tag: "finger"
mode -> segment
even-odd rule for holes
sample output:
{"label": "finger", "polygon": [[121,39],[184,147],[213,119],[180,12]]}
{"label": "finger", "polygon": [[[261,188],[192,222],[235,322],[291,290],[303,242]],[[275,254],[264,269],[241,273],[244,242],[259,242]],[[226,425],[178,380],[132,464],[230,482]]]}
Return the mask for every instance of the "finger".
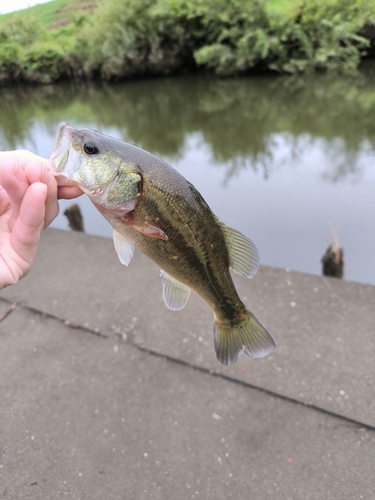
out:
{"label": "finger", "polygon": [[57,196],[57,192],[58,188],[56,180],[50,172],[48,172],[48,179],[46,183],[47,189],[47,193],[45,205],[45,217],[44,228],[48,227],[51,222],[56,218],[59,212],[59,206]]}
{"label": "finger", "polygon": [[15,160],[7,158],[0,161],[0,185],[4,188],[8,195],[12,205],[12,215],[9,223],[12,230],[14,222],[18,216],[23,197],[29,185],[22,169],[20,168]]}
{"label": "finger", "polygon": [[[25,177],[29,184],[32,184],[36,182],[41,182],[46,183],[45,181],[47,178],[47,171],[45,166],[44,168],[40,161],[32,159],[25,163],[24,168],[24,173]],[[19,160],[19,163],[21,163],[25,160]]]}
{"label": "finger", "polygon": [[42,183],[35,183],[28,187],[20,208],[19,216],[14,226],[11,236],[11,245],[15,251],[27,265],[25,267],[25,273],[32,262],[35,256],[40,235],[44,223],[45,209],[45,203],[47,192],[47,187]]}
{"label": "finger", "polygon": [[2,216],[9,208],[10,204],[10,200],[8,195],[5,189],[0,185],[0,216]]}
{"label": "finger", "polygon": [[35,161],[30,161],[25,168],[25,175],[30,184],[37,182],[43,182],[47,187],[47,195],[45,205],[46,205],[45,212],[45,223],[44,227],[47,227],[55,218],[59,212],[59,208],[57,198],[57,184],[56,180],[47,166]]}
{"label": "finger", "polygon": [[16,150],[14,151],[4,151],[0,152],[0,161],[3,159],[10,158],[14,159],[22,165],[27,163],[31,161],[38,161],[47,167],[49,160],[46,159],[27,150]]}
{"label": "finger", "polygon": [[83,191],[77,186],[59,186],[58,189],[58,198],[61,199],[71,199],[76,198],[82,195]]}

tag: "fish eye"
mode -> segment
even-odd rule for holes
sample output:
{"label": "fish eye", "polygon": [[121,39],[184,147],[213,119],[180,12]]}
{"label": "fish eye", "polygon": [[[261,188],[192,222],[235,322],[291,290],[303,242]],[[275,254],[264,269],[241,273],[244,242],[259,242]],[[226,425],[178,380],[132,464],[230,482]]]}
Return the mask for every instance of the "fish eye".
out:
{"label": "fish eye", "polygon": [[98,154],[99,152],[99,150],[93,141],[88,141],[84,144],[83,148],[86,154],[91,155]]}

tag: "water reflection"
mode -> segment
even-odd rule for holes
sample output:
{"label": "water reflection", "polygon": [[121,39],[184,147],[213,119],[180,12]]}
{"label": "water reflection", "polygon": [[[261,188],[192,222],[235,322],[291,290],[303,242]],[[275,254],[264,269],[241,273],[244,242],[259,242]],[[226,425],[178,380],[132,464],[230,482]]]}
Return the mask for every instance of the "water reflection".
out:
{"label": "water reflection", "polygon": [[[263,77],[223,80],[190,77],[147,80],[117,84],[71,84],[30,88],[18,87],[0,89],[0,149],[29,148],[45,157],[50,155],[57,124],[64,119],[74,126],[89,126],[139,145],[166,159],[194,183],[221,218],[251,236],[260,247],[263,263],[320,273],[320,256],[324,253],[330,229],[337,229],[351,260],[349,278],[375,283],[375,270],[368,272],[375,250],[373,217],[375,206],[371,192],[374,186],[375,92],[373,85],[373,67],[369,66],[363,74],[355,79],[329,77],[324,75],[304,78]],[[111,229],[96,222],[93,230],[87,218],[95,217],[95,211],[83,201],[85,224],[89,232],[110,236]],[[360,256],[368,255],[367,269],[358,270],[355,262],[358,251],[356,245],[361,245]],[[60,219],[57,223],[60,227],[68,225]]]}
{"label": "water reflection", "polygon": [[73,124],[92,124],[100,129],[115,129],[122,137],[162,156],[179,159],[183,153],[186,135],[199,132],[212,151],[213,159],[217,164],[228,163],[227,178],[244,168],[261,169],[266,178],[279,166],[274,161],[272,136],[279,133],[288,134],[290,142],[290,156],[286,162],[297,158],[307,141],[313,142],[318,138],[325,138],[325,147],[330,156],[331,171],[327,179],[337,180],[349,174],[359,174],[358,155],[362,150],[364,142],[373,149],[375,137],[375,92],[370,77],[365,74],[356,80],[321,76],[306,78],[276,78],[262,77],[247,79],[224,80],[191,78],[148,80],[114,85],[103,84],[95,85],[76,84],[30,88],[15,87],[1,90],[0,145],[3,149],[14,148],[28,140],[32,144],[30,125],[36,121],[43,122],[47,130],[54,132],[57,123],[63,119]]}

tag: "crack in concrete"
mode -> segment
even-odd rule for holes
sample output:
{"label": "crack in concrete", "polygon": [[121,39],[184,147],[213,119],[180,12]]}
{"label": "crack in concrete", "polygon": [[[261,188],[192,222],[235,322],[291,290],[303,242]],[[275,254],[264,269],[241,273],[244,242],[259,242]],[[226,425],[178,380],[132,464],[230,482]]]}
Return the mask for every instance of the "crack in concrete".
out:
{"label": "crack in concrete", "polygon": [[[80,330],[84,331],[102,338],[109,338],[109,336],[100,332],[99,330],[90,328],[84,326],[66,319],[60,317],[51,313],[45,312],[27,305],[21,302],[13,302],[11,309],[2,316],[6,317],[12,310],[14,310],[16,306],[20,307],[40,316],[55,320],[63,324],[69,328]],[[9,303],[11,303],[8,299],[0,298],[0,300]],[[4,318],[1,316],[0,321]]]}
{"label": "crack in concrete", "polygon": [[4,320],[7,316],[13,312],[17,305],[16,303],[12,303],[12,304],[8,310],[3,314],[0,317],[0,322]]}
{"label": "crack in concrete", "polygon": [[225,374],[178,359],[138,345],[134,344],[135,347],[141,351],[167,360],[209,375],[223,379],[228,381],[260,392],[291,403],[320,412],[333,417],[367,430],[375,431],[375,426],[351,418],[341,414],[310,403],[306,403],[297,399],[279,393],[250,383]]}
{"label": "crack in concrete", "polygon": [[[296,399],[260,386],[255,385],[232,376],[197,365],[191,363],[178,358],[164,354],[142,346],[138,345],[130,335],[126,340],[122,339],[123,342],[137,349],[141,352],[164,359],[166,360],[197,371],[201,373],[216,377],[271,396],[327,415],[366,430],[375,431],[375,426],[357,420],[319,406]],[[57,316],[34,308],[22,303],[12,302],[0,297],[0,300],[11,304],[11,306],[0,318],[0,322],[4,319],[18,306],[41,316],[46,317],[59,322],[70,328],[81,330],[94,335],[100,338],[109,339],[110,335],[105,334],[96,329],[92,329]]]}

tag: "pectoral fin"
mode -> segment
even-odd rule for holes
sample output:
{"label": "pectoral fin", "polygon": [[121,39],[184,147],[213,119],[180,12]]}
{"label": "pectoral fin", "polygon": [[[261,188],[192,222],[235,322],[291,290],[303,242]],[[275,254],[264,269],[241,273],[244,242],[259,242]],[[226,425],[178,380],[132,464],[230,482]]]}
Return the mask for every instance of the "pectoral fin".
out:
{"label": "pectoral fin", "polygon": [[183,309],[188,301],[190,294],[191,289],[179,281],[175,279],[165,272],[166,271],[161,270],[161,275],[163,278],[162,286],[163,288],[163,299],[167,307],[172,310],[179,310]]}
{"label": "pectoral fin", "polygon": [[115,249],[118,255],[120,262],[125,265],[128,266],[134,253],[134,246],[129,242],[126,239],[122,234],[115,230],[114,230],[113,234],[113,238]]}
{"label": "pectoral fin", "polygon": [[147,220],[138,215],[133,212],[128,213],[123,219],[124,223],[129,226],[143,234],[150,237],[164,240],[168,240],[168,236],[163,232],[161,228]]}
{"label": "pectoral fin", "polygon": [[245,277],[250,278],[256,274],[259,266],[259,253],[257,247],[252,241],[236,230],[227,226],[219,220],[218,221],[223,231],[229,255],[229,265],[236,273]]}

